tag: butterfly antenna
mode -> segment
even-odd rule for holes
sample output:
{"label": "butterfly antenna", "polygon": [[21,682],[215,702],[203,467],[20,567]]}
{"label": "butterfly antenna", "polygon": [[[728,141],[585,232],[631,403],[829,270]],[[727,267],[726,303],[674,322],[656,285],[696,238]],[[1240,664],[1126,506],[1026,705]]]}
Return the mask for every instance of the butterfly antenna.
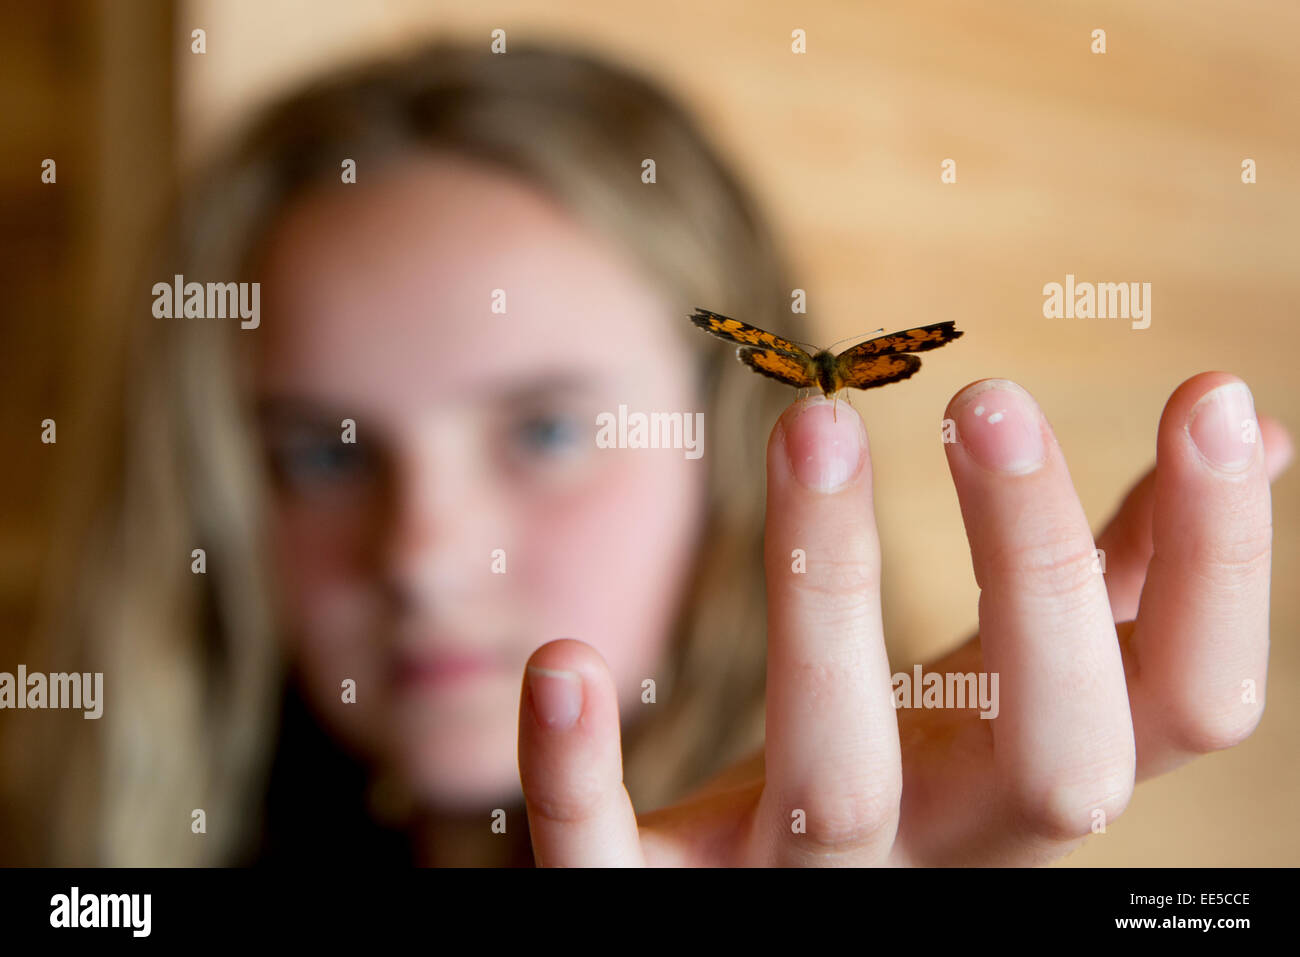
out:
{"label": "butterfly antenna", "polygon": [[[856,335],[841,339],[827,347],[828,349],[832,349],[841,343],[860,338],[865,334],[858,334]],[[884,327],[864,335],[873,336],[877,333],[884,333]]]}

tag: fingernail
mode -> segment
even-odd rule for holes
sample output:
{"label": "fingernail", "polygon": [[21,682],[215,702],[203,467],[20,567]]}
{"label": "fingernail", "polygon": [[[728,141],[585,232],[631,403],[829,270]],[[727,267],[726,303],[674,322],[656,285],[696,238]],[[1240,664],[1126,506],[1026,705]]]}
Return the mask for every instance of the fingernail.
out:
{"label": "fingernail", "polygon": [[781,418],[786,452],[796,479],[807,488],[820,492],[834,492],[852,480],[860,472],[865,441],[865,427],[855,410],[844,401],[835,402],[820,395],[791,407]]}
{"label": "fingernail", "polygon": [[581,712],[583,699],[581,677],[575,672],[540,668],[531,665],[526,668],[535,716],[542,725],[559,731],[573,726]]}
{"label": "fingernail", "polygon": [[1197,402],[1189,415],[1188,430],[1197,448],[1210,465],[1217,469],[1230,472],[1240,472],[1253,463],[1259,441],[1259,429],[1255,414],[1252,396],[1247,386],[1240,381],[1222,385],[1210,391]]}
{"label": "fingernail", "polygon": [[1007,380],[991,380],[978,384],[961,402],[955,417],[958,440],[978,463],[987,469],[1014,474],[1024,474],[1037,470],[1045,461],[1045,448],[1041,428],[1041,415],[1035,402],[1021,387]]}

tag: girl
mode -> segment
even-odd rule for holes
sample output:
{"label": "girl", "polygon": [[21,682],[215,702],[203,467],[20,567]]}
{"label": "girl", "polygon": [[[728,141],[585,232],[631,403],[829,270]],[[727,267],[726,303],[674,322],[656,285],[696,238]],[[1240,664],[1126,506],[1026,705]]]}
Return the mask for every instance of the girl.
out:
{"label": "girl", "polygon": [[[170,864],[361,859],[447,864],[1037,863],[1061,856],[1125,807],[1135,781],[1244,738],[1260,718],[1267,648],[1269,469],[1288,458],[1286,435],[1265,419],[1263,446],[1238,439],[1255,416],[1245,386],[1221,372],[1195,377],[1173,393],[1160,428],[1159,470],[1139,483],[1098,545],[1108,553],[1105,581],[1093,571],[1094,544],[1050,429],[1030,397],[1011,382],[984,379],[959,392],[945,413],[957,440],[946,446],[982,590],[980,635],[926,671],[1000,674],[1000,712],[895,710],[880,624],[879,569],[866,434],[853,409],[815,400],[781,415],[787,397],[685,321],[701,305],[782,333],[792,281],[764,220],[683,111],[645,80],[582,55],[518,47],[501,57],[446,44],[330,78],[276,106],[184,193],[173,238],[148,277],[261,283],[259,323],[131,314],[133,346],[119,466],[122,500],[98,531],[95,574],[54,631],[60,654],[106,676],[105,718],[72,731],[57,808],[28,806],[29,821],[54,827],[30,855],[57,863]],[[592,423],[621,409],[705,417],[699,459],[681,449],[598,448]],[[1241,680],[1257,682],[1259,700],[1242,703]]]}

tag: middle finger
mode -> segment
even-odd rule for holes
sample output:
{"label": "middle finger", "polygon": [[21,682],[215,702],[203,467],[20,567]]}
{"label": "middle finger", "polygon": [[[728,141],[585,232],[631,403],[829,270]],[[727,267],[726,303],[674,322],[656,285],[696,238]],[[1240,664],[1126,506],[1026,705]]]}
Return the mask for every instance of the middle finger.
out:
{"label": "middle finger", "polygon": [[980,595],[980,630],[984,667],[999,678],[999,716],[992,720],[998,801],[1030,843],[1060,843],[1087,835],[1097,823],[1114,819],[1127,804],[1135,777],[1135,747],[1122,659],[1091,532],[1055,438],[1032,397],[1007,380],[985,380],[968,386],[951,401],[947,415],[955,421],[957,441],[945,446],[967,531]]}

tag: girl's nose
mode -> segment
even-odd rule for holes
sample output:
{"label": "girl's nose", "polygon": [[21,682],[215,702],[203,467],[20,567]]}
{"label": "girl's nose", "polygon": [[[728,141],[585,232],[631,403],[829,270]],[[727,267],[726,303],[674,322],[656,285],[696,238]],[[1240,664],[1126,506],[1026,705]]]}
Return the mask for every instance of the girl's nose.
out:
{"label": "girl's nose", "polygon": [[381,574],[403,604],[426,610],[434,604],[451,600],[464,601],[487,582],[493,550],[503,546],[500,517],[502,509],[491,504],[492,484],[485,476],[475,474],[476,468],[467,450],[448,442],[403,453],[392,469],[378,553]]}

